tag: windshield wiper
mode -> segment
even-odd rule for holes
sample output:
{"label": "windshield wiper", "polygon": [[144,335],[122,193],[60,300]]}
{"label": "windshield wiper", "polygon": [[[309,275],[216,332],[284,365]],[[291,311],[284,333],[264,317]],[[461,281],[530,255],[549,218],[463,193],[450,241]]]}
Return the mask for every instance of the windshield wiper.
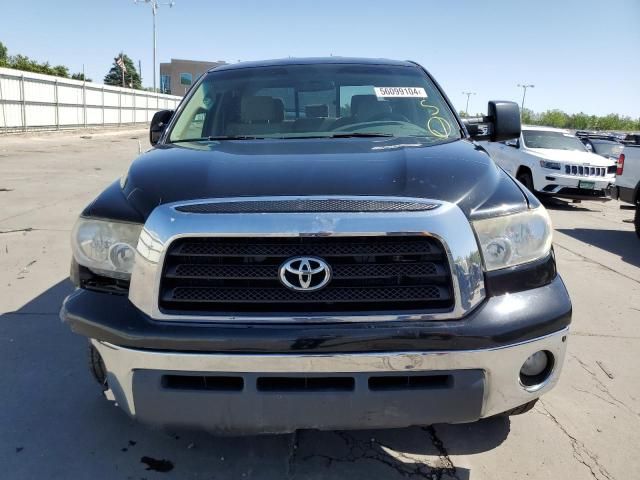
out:
{"label": "windshield wiper", "polygon": [[336,133],[329,136],[329,138],[343,138],[360,137],[364,138],[371,137],[394,137],[394,134],[370,132],[372,133],[364,132],[352,132],[350,133]]}
{"label": "windshield wiper", "polygon": [[243,136],[227,135],[222,136],[211,136],[205,137],[184,139],[180,139],[169,142],[170,143],[183,143],[203,141],[210,141],[233,140],[246,140],[265,139],[265,137],[253,136],[249,136],[241,135]]}

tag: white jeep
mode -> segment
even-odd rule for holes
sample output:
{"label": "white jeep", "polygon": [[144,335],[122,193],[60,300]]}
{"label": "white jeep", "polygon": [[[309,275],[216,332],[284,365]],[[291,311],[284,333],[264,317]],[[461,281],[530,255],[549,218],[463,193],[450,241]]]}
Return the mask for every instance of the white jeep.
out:
{"label": "white jeep", "polygon": [[498,143],[483,143],[484,147],[498,164],[517,179],[535,194],[579,200],[585,199],[609,201],[616,176],[616,162],[588,151],[582,142],[567,130],[533,126],[523,126],[520,138]]}

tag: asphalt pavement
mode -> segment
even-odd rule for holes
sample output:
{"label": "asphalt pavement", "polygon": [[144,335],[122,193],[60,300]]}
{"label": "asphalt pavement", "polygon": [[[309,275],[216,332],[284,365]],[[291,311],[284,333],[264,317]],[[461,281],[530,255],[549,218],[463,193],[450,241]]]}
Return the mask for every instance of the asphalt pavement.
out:
{"label": "asphalt pavement", "polygon": [[137,424],[105,399],[87,371],[86,340],[71,333],[58,319],[59,304],[73,288],[67,279],[70,256],[69,235],[77,215],[92,198],[124,172],[141,147],[147,148],[147,130],[117,130],[0,135],[0,479],[245,479],[371,479],[375,478],[480,479],[548,479],[553,478],[619,480],[640,478],[640,368],[640,242],[633,231],[632,211],[620,209],[619,202],[547,202],[555,227],[554,243],[560,269],[575,306],[567,357],[560,384],[527,414],[509,419],[490,419],[467,425],[444,425],[384,431],[334,432],[301,431],[291,435],[225,438],[190,432],[158,432]]}

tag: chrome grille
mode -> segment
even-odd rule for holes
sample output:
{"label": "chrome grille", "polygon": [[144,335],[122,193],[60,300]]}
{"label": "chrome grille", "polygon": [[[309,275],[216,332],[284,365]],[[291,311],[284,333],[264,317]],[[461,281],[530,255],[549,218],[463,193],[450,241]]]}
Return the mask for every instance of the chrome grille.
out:
{"label": "chrome grille", "polygon": [[[434,238],[423,236],[390,236],[336,237],[235,238],[185,238],[174,241],[167,250],[160,288],[159,306],[165,311],[177,313],[186,312],[207,314],[269,312],[278,313],[301,312],[364,312],[445,310],[453,307],[452,281],[446,254],[442,245]],[[300,255],[320,257],[331,266],[333,273],[331,282],[324,289],[311,292],[292,291],[279,282],[279,268],[287,259]]]}
{"label": "chrome grille", "polygon": [[591,176],[604,177],[607,172],[607,167],[588,167],[581,165],[565,165],[565,173],[569,175],[584,176]]}

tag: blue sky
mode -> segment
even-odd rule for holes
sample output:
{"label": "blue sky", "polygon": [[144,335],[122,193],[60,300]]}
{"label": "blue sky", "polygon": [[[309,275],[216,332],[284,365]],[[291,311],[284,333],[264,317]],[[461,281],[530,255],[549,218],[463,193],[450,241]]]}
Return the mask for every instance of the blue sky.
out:
{"label": "blue sky", "polygon": [[[522,99],[517,83],[535,83],[535,88],[527,92],[526,106],[540,112],[550,108],[597,114],[618,113],[640,118],[640,0],[577,1],[571,0],[502,1],[364,0],[288,0],[176,0],[175,8],[161,7],[158,18],[158,62],[176,58],[229,61],[302,56],[340,55],[410,59],[420,62],[436,77],[458,109],[464,109],[465,101],[462,91],[478,92],[471,97],[470,112],[485,111],[489,99]],[[116,53],[123,49],[134,61],[141,60],[144,85],[152,85],[152,31],[150,6],[137,5],[131,0],[31,0],[17,1],[3,0],[0,9],[0,39],[9,49],[10,54],[21,53],[38,60],[67,65],[74,71],[81,71],[83,62],[88,76],[101,82]]]}

